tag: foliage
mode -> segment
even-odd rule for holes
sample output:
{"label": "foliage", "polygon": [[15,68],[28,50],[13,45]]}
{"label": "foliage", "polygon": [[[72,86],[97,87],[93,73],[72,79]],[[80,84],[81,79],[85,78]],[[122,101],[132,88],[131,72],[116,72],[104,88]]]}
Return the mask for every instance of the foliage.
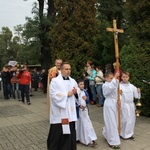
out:
{"label": "foliage", "polygon": [[126,31],[128,34],[126,38],[127,38],[128,43],[125,44],[121,51],[121,66],[124,70],[128,70],[131,74],[131,83],[132,83],[136,86],[141,88],[142,96],[142,111],[145,116],[150,116],[150,100],[149,96],[150,86],[147,84],[142,82],[142,80],[150,80],[150,44],[149,39],[150,33],[149,26],[150,28],[149,22],[150,22],[148,6],[149,2],[145,0],[141,1],[139,0],[137,1],[129,1],[126,5],[126,12],[125,12],[127,28]]}
{"label": "foliage", "polygon": [[[0,44],[1,58],[1,67],[7,64],[10,60],[14,60],[19,62],[20,63],[35,64],[39,64],[40,57],[39,48],[40,47],[39,42],[35,35],[37,33],[34,26],[33,21],[32,22],[32,26],[30,23],[30,19],[24,26],[20,25],[18,25],[14,27],[15,31],[14,36],[12,33],[7,27],[3,27],[0,36],[0,40],[1,46]],[[32,27],[34,27],[34,31],[33,29]],[[31,31],[32,29],[32,32]]]}
{"label": "foliage", "polygon": [[100,32],[99,36],[96,40],[95,46],[94,57],[96,61],[95,62],[95,63],[100,65],[104,67],[105,65],[105,64],[109,63],[112,64],[115,60],[115,51],[114,46],[113,33],[106,32],[106,28],[109,27],[111,27],[110,23],[106,22],[102,23],[102,21],[99,26],[99,32]]}
{"label": "foliage", "polygon": [[[3,27],[0,36],[0,65],[3,66],[11,59],[19,61],[21,63],[27,62],[29,64],[41,63],[43,68],[47,70],[51,66],[55,59],[59,57],[66,61],[70,61],[72,66],[72,73],[73,77],[78,78],[82,75],[83,68],[87,60],[90,60],[104,67],[105,63],[113,63],[115,60],[115,54],[113,34],[105,31],[107,27],[112,27],[112,20],[117,19],[117,28],[123,28],[125,32],[124,34],[119,34],[119,42],[120,54],[121,68],[130,72],[131,74],[131,82],[136,86],[141,88],[142,94],[142,113],[146,116],[150,116],[150,101],[149,95],[150,86],[141,80],[146,80],[150,81],[150,41],[149,43],[150,35],[150,27],[149,8],[150,2],[146,0],[134,0],[123,3],[122,0],[79,0],[75,1],[71,0],[49,0],[45,1],[41,0],[37,0],[33,8],[34,18],[27,18],[26,22],[23,26],[18,24],[15,28],[15,36],[12,35],[12,31],[10,31],[8,27]],[[47,10],[44,14],[44,5],[47,1]]]}
{"label": "foliage", "polygon": [[54,20],[55,19],[55,15],[54,0],[47,0],[47,11],[48,12],[44,13],[44,7],[45,1],[41,0],[38,0],[39,8],[38,14],[39,20],[39,32],[38,36],[40,43],[41,47],[40,48],[41,58],[40,56],[41,60],[40,61],[43,68],[47,70],[50,69],[48,68],[52,65],[52,61],[51,50],[52,52],[51,43],[51,37],[50,30],[52,29]]}
{"label": "foliage", "polygon": [[118,27],[120,28],[121,22],[123,18],[123,6],[124,2],[123,4],[122,0],[106,0],[108,1],[102,0],[97,0],[97,8],[99,13],[98,17],[101,21],[105,20],[109,22],[112,22],[113,19],[116,19],[119,25]]}
{"label": "foliage", "polygon": [[18,39],[17,37],[13,37],[12,35],[12,31],[9,31],[11,30],[7,27],[2,27],[2,30],[0,34],[0,58],[1,62],[0,66],[1,64],[0,68],[1,67],[7,64],[9,60],[16,59],[17,55],[17,51],[19,47],[18,42],[17,44]]}
{"label": "foliage", "polygon": [[94,40],[98,32],[97,28],[96,27],[96,22],[95,18],[96,10],[94,6],[95,4],[95,0],[81,0],[75,1],[69,0],[67,1],[57,1],[59,2],[55,4],[56,11],[57,13],[55,25],[51,33],[52,35],[52,47],[53,61],[58,57],[62,58],[65,61],[69,61],[71,62],[72,70],[72,75],[75,77],[80,77],[82,74],[83,69],[87,60],[93,60],[93,56]]}
{"label": "foliage", "polygon": [[38,37],[39,30],[38,28],[39,24],[39,20],[37,16],[35,15],[33,19],[31,18],[26,17],[28,18],[26,18],[27,22],[24,25],[22,31],[22,38],[23,42],[22,47],[22,51],[20,51],[19,56],[20,54],[20,58],[18,58],[20,63],[35,64],[40,64],[40,59],[41,55],[40,50],[41,44],[40,46],[40,41]]}
{"label": "foliage", "polygon": [[[52,7],[50,6],[49,5],[48,10],[45,14],[44,12],[44,6],[43,8],[44,3],[43,0],[39,0],[39,5],[38,7],[38,3],[34,3],[34,7],[33,8],[32,13],[34,13],[34,17],[32,18],[27,17],[26,19],[26,23],[23,25],[18,25],[14,27],[15,31],[15,37],[12,36],[12,33],[9,29],[5,29],[5,33],[3,29],[2,30],[2,36],[0,33],[0,39],[1,45],[0,50],[2,53],[1,52],[1,56],[5,56],[0,60],[2,61],[1,65],[3,66],[5,64],[11,59],[18,61],[19,63],[36,64],[42,64],[43,68],[48,69],[50,65],[51,61],[50,52],[50,35],[49,30],[50,32],[51,21],[49,7]],[[47,6],[51,1],[52,3],[52,0],[48,0]],[[10,38],[9,36],[8,38],[9,32],[9,30],[11,34]],[[7,38],[7,41],[4,40]]]}
{"label": "foliage", "polygon": [[[106,32],[106,28],[111,27],[112,27],[113,23],[113,19],[116,19],[118,28],[120,28],[122,27],[123,13],[123,5],[122,0],[118,1],[119,0],[106,0],[108,1],[101,0],[97,0],[96,6],[97,10],[97,14],[96,16],[99,21],[99,32],[100,32],[99,36],[96,40],[95,47],[95,59],[98,60],[96,63],[99,64],[104,67],[106,63],[107,64],[110,63],[111,65],[114,61],[115,63],[115,55],[114,40],[113,33]],[[123,35],[119,34],[119,47],[122,47],[124,41],[123,40]]]}

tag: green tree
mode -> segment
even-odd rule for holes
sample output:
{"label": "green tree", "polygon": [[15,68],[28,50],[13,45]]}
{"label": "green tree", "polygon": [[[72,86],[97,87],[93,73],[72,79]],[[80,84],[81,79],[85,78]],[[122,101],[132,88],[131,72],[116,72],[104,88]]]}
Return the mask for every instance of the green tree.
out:
{"label": "green tree", "polygon": [[[123,14],[123,10],[124,2],[123,4],[122,0],[106,0],[108,1],[102,0],[97,0],[96,6],[97,10],[97,14],[96,17],[99,22],[99,32],[100,32],[99,36],[96,40],[95,47],[95,58],[96,60],[100,60],[99,63],[100,64],[103,66],[108,63],[112,63],[111,64],[115,61],[115,57],[114,38],[112,33],[106,32],[106,28],[114,26],[113,25],[113,19],[116,19],[117,21],[117,26],[118,28],[122,28],[122,20],[124,19]],[[119,48],[121,48],[123,44],[123,35],[119,35]]]}
{"label": "green tree", "polygon": [[106,0],[108,1],[102,0],[97,0],[97,4],[96,7],[97,5],[98,14],[98,18],[101,22],[102,21],[106,20],[108,22],[112,22],[113,19],[116,19],[118,23],[118,27],[120,28],[122,23],[123,15],[123,4],[124,6],[123,0]]}
{"label": "green tree", "polygon": [[20,52],[21,45],[19,44],[20,40],[21,39],[17,36],[14,36],[12,39],[11,44],[10,42],[10,46],[9,53],[11,54],[10,59],[12,60],[16,60],[17,61],[19,56],[18,55],[19,50]]}
{"label": "green tree", "polygon": [[[35,30],[37,29],[36,35],[34,37],[40,43],[36,46],[40,48],[37,48],[38,51],[35,51],[38,56],[39,59],[41,64],[44,69],[48,70],[49,68],[52,64],[51,47],[51,38],[50,31],[53,25],[53,21],[55,17],[54,0],[48,0],[46,1],[42,0],[38,0],[33,4],[35,4],[32,11],[35,15],[33,19],[30,18],[30,26],[32,27],[31,29]],[[37,22],[38,27],[36,26],[32,26],[33,21],[35,24],[36,20]],[[47,10],[45,13],[45,5],[47,5]],[[29,34],[30,37],[30,34],[27,30],[26,35]],[[34,40],[35,39],[32,39],[32,43]],[[28,30],[33,31],[28,28]]]}
{"label": "green tree", "polygon": [[23,43],[23,39],[22,35],[23,31],[23,25],[19,24],[20,25],[14,26],[14,35],[18,37],[18,42],[19,44]]}
{"label": "green tree", "polygon": [[83,69],[87,60],[93,60],[94,39],[97,35],[98,32],[96,18],[95,19],[96,11],[95,6],[96,0],[80,0],[76,1],[70,0],[63,0],[65,1],[58,0],[55,4],[56,12],[57,12],[55,25],[51,33],[52,35],[52,49],[53,59],[55,59],[58,57],[62,58],[65,61],[70,61],[72,66],[72,73],[74,77],[80,77],[82,74]]}
{"label": "green tree", "polygon": [[11,54],[10,50],[12,35],[12,31],[9,31],[11,30],[7,27],[2,27],[2,30],[0,34],[0,44],[1,42],[0,47],[0,51],[1,55],[0,53],[1,57],[1,67],[5,65],[7,63],[9,63],[7,62],[11,59],[12,53]]}
{"label": "green tree", "polygon": [[27,22],[23,25],[23,30],[21,35],[22,37],[22,41],[23,41],[21,45],[22,47],[21,51],[19,51],[19,56],[21,56],[17,59],[19,59],[19,62],[26,62],[28,64],[41,64],[41,53],[40,48],[41,46],[39,36],[38,38],[39,32],[39,20],[37,16],[36,15],[32,18],[34,19],[28,17],[26,18]]}
{"label": "green tree", "polygon": [[149,96],[150,86],[147,84],[142,82],[142,80],[150,80],[150,41],[149,43],[150,36],[150,32],[149,27],[150,29],[149,6],[150,2],[146,0],[140,1],[141,0],[135,1],[136,0],[132,1],[128,1],[125,6],[126,9],[125,14],[126,16],[125,21],[127,29],[126,30],[127,34],[126,41],[129,41],[124,46],[121,51],[121,65],[124,70],[128,70],[131,74],[131,82],[136,86],[141,88],[142,95],[142,99],[141,99],[143,107],[142,106],[143,113],[144,115],[149,116],[150,116],[150,109]]}
{"label": "green tree", "polygon": [[55,17],[55,11],[54,4],[54,0],[47,0],[47,12],[48,13],[44,14],[44,0],[38,0],[39,8],[39,33],[38,37],[40,41],[41,47],[40,46],[41,60],[41,64],[43,67],[44,68],[48,70],[48,69],[52,64],[51,48],[50,44],[51,46],[51,38],[50,31],[53,25],[53,21]]}

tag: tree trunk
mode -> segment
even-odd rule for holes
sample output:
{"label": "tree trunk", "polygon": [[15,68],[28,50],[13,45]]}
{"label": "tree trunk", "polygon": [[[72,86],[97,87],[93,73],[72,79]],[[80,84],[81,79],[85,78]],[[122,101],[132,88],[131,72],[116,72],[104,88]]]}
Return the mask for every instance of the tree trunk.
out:
{"label": "tree trunk", "polygon": [[[54,1],[52,0],[48,0],[48,6],[47,19],[49,20],[45,21],[43,21],[47,18],[43,15],[44,4],[44,0],[38,0],[39,4],[39,14],[40,22],[39,26],[40,32],[39,37],[41,44],[41,64],[42,68],[48,70],[52,65],[52,60],[51,51],[50,42],[51,44],[50,36],[51,22],[52,22],[55,15],[54,6]],[[48,34],[49,32],[49,36]]]}

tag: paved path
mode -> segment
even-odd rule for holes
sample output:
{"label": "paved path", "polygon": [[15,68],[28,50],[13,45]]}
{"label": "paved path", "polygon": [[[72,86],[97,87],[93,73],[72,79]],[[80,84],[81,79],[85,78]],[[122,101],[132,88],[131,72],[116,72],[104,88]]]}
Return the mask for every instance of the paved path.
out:
{"label": "paved path", "polygon": [[[47,137],[49,130],[49,121],[47,113],[46,95],[41,92],[33,92],[34,96],[31,99],[31,105],[24,104],[13,99],[8,100],[4,100],[2,96],[1,90],[0,92],[0,150],[46,150],[46,143]],[[150,118],[142,117],[138,117],[137,120],[135,130],[135,141],[127,140],[121,140],[121,150],[150,150]],[[101,130],[103,126],[102,108],[90,105],[90,114],[93,125],[97,134],[98,140],[97,139],[98,145],[94,148],[80,144],[77,145],[78,149],[79,150],[110,150],[112,149],[108,146],[101,133]]]}

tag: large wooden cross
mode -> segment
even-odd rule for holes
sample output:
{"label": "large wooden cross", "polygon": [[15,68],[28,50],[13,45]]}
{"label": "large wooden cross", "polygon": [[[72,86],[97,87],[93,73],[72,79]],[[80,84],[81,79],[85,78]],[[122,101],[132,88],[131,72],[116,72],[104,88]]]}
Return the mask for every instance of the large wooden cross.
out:
{"label": "large wooden cross", "polygon": [[[117,29],[117,25],[116,20],[113,20],[113,28],[106,28],[106,31],[113,32],[114,34],[114,38],[115,50],[116,64],[116,70],[118,73],[119,69],[119,55],[118,40],[118,33],[124,33],[124,30],[120,29]],[[121,105],[120,98],[120,86],[118,86],[118,101],[117,99],[118,105],[118,131],[120,135],[121,130],[121,126],[119,125],[121,124],[120,121],[121,123],[120,110]]]}

